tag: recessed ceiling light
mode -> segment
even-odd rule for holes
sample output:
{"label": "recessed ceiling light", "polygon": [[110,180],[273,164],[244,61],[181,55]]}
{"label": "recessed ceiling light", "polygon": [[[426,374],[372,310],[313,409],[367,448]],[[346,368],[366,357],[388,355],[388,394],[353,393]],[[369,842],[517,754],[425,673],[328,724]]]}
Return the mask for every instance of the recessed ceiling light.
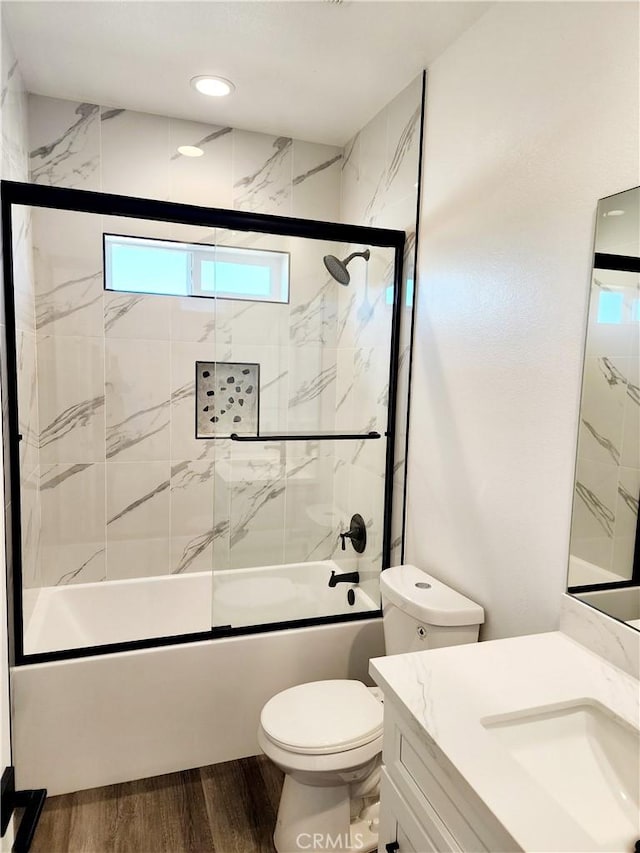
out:
{"label": "recessed ceiling light", "polygon": [[619,216],[624,215],[625,211],[620,209],[615,209],[603,214],[606,216]]}
{"label": "recessed ceiling light", "polygon": [[178,146],[178,153],[184,156],[189,157],[198,157],[203,156],[204,152],[201,148],[194,146],[188,145]]}
{"label": "recessed ceiling light", "polygon": [[191,79],[191,84],[196,90],[202,94],[214,97],[221,97],[229,95],[234,91],[235,87],[233,83],[225,78],[214,76],[197,76]]}

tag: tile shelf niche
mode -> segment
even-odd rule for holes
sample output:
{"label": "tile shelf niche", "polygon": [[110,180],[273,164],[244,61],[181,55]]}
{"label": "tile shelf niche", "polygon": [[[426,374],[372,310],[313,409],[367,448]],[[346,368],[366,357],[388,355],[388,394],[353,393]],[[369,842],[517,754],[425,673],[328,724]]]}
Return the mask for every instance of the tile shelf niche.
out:
{"label": "tile shelf niche", "polygon": [[253,363],[196,361],[196,439],[228,438],[230,433],[254,436],[259,432],[260,365]]}

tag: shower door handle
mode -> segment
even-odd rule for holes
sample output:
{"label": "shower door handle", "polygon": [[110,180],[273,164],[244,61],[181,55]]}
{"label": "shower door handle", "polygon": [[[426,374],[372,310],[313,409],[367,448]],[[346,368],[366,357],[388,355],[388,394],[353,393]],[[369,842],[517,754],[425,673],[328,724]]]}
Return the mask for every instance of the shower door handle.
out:
{"label": "shower door handle", "polygon": [[231,433],[229,437],[231,441],[240,442],[292,441],[325,441],[348,440],[374,440],[382,437],[380,432],[372,430],[366,433],[352,432],[354,433],[319,433],[315,434],[311,433],[288,434],[280,433],[244,434]]}

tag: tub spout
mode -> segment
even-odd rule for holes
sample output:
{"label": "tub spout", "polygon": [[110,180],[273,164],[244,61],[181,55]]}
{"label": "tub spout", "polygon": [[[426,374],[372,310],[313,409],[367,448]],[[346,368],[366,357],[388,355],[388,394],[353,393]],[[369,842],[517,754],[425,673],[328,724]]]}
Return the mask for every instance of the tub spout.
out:
{"label": "tub spout", "polygon": [[332,570],[330,578],[327,585],[332,588],[337,586],[338,583],[359,583],[359,572],[337,574]]}

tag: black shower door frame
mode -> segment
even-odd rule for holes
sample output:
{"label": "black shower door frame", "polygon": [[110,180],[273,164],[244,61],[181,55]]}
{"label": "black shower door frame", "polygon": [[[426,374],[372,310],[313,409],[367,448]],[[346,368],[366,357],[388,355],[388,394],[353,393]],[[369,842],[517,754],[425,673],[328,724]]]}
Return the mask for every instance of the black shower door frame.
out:
{"label": "black shower door frame", "polygon": [[17,666],[187,643],[219,638],[380,617],[381,610],[236,628],[220,627],[208,631],[25,655],[23,632],[21,491],[20,480],[17,355],[13,263],[13,238],[12,207],[18,205],[237,230],[390,248],[394,250],[393,298],[385,468],[382,570],[390,566],[392,530],[393,476],[395,456],[397,390],[399,359],[401,309],[403,302],[403,262],[405,247],[404,231],[215,208],[90,191],[7,181],[0,183],[1,203],[6,340],[6,368],[2,392],[7,401],[8,434],[5,438],[5,481],[11,504],[11,513],[5,515],[7,524],[7,577],[10,663]]}

